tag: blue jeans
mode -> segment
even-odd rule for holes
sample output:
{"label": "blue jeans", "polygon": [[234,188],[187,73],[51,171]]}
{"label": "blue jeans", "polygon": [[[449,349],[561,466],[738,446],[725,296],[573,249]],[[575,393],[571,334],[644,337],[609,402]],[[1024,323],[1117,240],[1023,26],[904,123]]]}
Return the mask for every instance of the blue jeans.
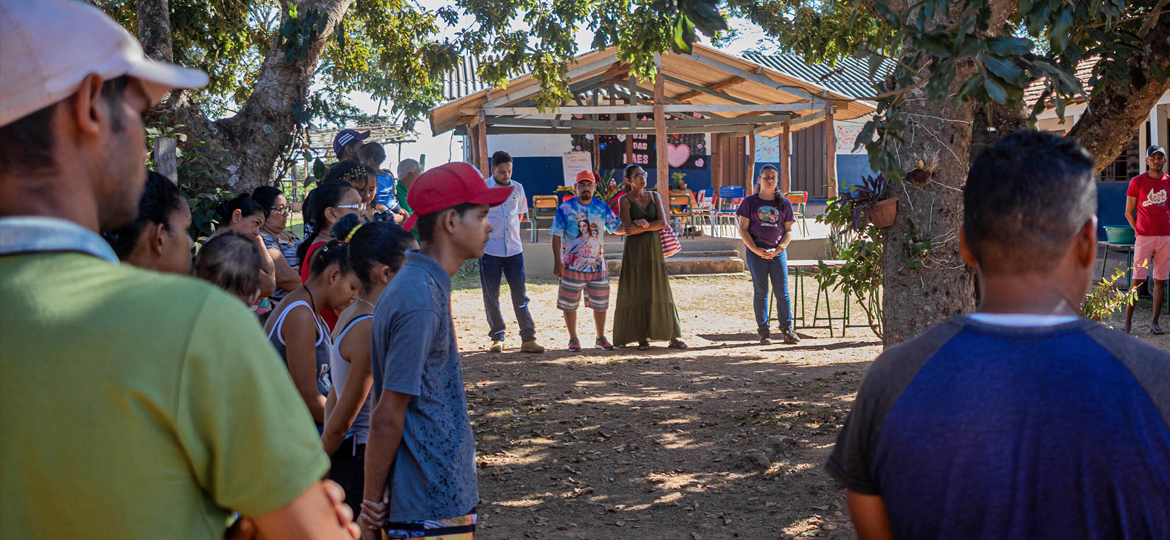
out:
{"label": "blue jeans", "polygon": [[502,275],[507,281],[510,288],[512,302],[520,330],[521,339],[525,342],[535,340],[535,326],[528,309],[529,299],[526,294],[526,278],[523,255],[520,253],[510,257],[498,257],[486,254],[479,261],[480,278],[486,312],[490,329],[489,335],[492,340],[504,340],[505,324],[500,312],[499,301],[499,291]]}
{"label": "blue jeans", "polygon": [[788,279],[787,252],[782,252],[769,260],[762,258],[746,248],[746,261],[753,281],[753,309],[756,319],[758,331],[763,332],[769,329],[769,302],[773,296],[769,294],[769,278],[777,299],[776,314],[780,330],[788,329],[791,325],[790,297],[787,280]]}

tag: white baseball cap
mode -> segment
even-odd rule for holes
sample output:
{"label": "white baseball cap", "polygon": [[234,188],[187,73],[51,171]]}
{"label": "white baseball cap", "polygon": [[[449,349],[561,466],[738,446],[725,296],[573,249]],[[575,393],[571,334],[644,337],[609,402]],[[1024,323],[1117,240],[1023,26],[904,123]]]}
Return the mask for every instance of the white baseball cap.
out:
{"label": "white baseball cap", "polygon": [[74,94],[83,79],[90,74],[96,74],[106,81],[125,75],[135,77],[143,83],[152,105],[173,88],[198,88],[207,84],[209,78],[201,71],[148,59],[136,38],[99,9],[76,0],[0,0],[0,126],[6,125]]}

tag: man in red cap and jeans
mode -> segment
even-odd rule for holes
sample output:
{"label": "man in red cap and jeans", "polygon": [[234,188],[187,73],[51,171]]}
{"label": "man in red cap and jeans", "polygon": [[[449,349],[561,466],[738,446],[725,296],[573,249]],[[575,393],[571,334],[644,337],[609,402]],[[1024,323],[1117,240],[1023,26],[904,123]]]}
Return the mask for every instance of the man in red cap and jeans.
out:
{"label": "man in red cap and jeans", "polygon": [[488,217],[489,209],[504,203],[511,195],[513,187],[487,187],[478,170],[466,163],[449,163],[422,174],[409,189],[408,202],[415,212],[403,225],[408,230],[416,228],[422,249],[408,252],[406,262],[382,295],[374,312],[372,361],[375,401],[366,453],[365,492],[360,521],[365,539],[380,539],[383,530],[388,538],[427,538],[470,539],[474,533],[478,498],[474,438],[469,419],[450,305],[451,278],[467,260],[481,258],[492,230]]}

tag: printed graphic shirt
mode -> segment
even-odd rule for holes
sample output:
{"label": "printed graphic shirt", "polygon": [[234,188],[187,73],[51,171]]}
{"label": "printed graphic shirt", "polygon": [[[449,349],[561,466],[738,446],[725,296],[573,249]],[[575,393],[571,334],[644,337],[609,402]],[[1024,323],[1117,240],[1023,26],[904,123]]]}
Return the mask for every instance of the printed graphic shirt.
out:
{"label": "printed graphic shirt", "polygon": [[779,196],[774,200],[765,200],[756,195],[750,195],[744,199],[737,211],[737,215],[750,219],[748,230],[757,243],[770,247],[777,246],[784,232],[784,224],[795,221],[794,212],[790,201]]}
{"label": "printed graphic shirt", "polygon": [[561,261],[565,269],[576,272],[589,273],[605,272],[604,251],[604,234],[616,232],[621,224],[620,220],[612,211],[608,205],[594,196],[588,205],[582,203],[576,198],[571,199],[558,206],[549,234],[563,237]]}
{"label": "printed graphic shirt", "polygon": [[1164,173],[1159,179],[1154,179],[1146,172],[1131,179],[1126,195],[1137,199],[1136,216],[1136,234],[1142,236],[1170,236],[1170,206],[1167,201],[1170,190],[1170,178]]}

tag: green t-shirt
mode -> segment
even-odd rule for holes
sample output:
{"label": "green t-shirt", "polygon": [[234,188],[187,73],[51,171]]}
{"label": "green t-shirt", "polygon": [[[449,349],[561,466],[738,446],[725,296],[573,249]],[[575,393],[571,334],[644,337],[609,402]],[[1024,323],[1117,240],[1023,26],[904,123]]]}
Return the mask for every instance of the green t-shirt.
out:
{"label": "green t-shirt", "polygon": [[396,182],[395,192],[397,199],[402,209],[409,213],[413,213],[413,211],[407,202],[408,189],[401,180]]}
{"label": "green t-shirt", "polygon": [[143,271],[79,253],[40,253],[0,257],[0,440],[0,519],[5,537],[27,539],[222,539],[232,511],[255,517],[281,508],[323,477],[329,465],[308,412],[278,356],[268,344],[257,321],[238,300],[198,280]]}

